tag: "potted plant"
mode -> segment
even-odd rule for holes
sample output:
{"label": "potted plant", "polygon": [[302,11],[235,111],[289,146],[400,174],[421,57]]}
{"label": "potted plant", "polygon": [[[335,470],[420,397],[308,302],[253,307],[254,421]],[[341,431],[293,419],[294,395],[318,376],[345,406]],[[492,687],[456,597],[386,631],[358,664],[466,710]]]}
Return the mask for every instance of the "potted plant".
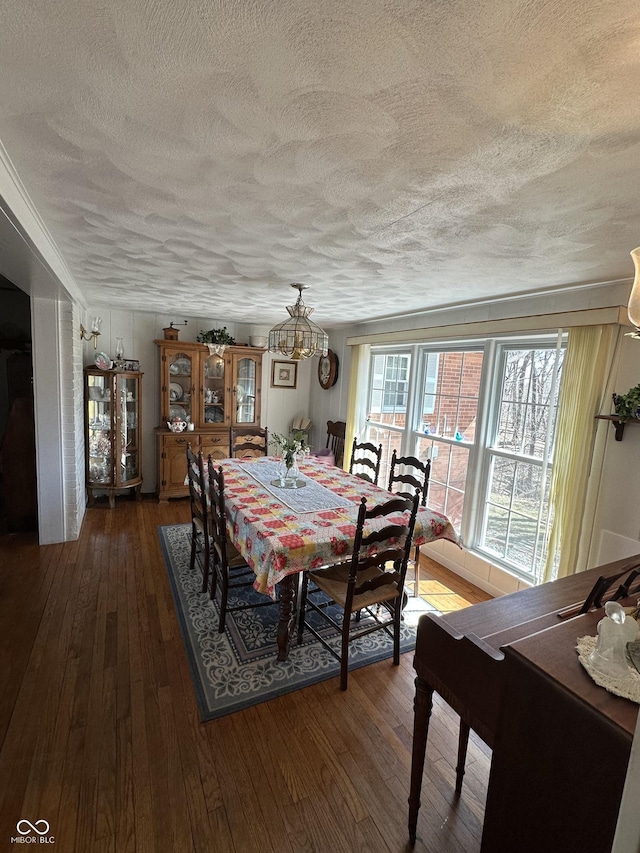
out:
{"label": "potted plant", "polygon": [[624,423],[628,421],[632,418],[637,418],[640,414],[640,383],[623,395],[619,395],[615,393],[612,396],[615,414],[620,423]]}
{"label": "potted plant", "polygon": [[197,341],[206,344],[217,344],[227,346],[235,345],[235,340],[227,331],[226,326],[220,329],[212,329],[208,331],[201,330],[197,337]]}

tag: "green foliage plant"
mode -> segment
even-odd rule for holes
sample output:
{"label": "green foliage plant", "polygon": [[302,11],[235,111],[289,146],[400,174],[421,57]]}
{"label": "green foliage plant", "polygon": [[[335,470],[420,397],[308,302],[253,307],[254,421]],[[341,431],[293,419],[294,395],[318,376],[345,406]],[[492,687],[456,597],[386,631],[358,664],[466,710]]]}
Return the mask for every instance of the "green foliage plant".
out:
{"label": "green foliage plant", "polygon": [[613,394],[612,396],[615,414],[621,423],[627,422],[632,418],[640,416],[640,383],[623,395]]}
{"label": "green foliage plant", "polygon": [[200,332],[197,337],[197,341],[203,343],[220,344],[230,346],[235,344],[235,340],[227,331],[226,326],[221,329],[214,329],[207,331],[200,330]]}

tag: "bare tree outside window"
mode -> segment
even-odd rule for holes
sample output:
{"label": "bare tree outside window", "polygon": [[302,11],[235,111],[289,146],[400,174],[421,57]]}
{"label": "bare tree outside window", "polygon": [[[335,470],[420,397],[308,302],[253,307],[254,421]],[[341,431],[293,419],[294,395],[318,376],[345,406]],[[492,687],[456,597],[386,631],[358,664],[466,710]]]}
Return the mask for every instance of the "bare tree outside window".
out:
{"label": "bare tree outside window", "polygon": [[489,448],[490,459],[488,496],[486,507],[484,531],[480,544],[490,552],[502,558],[509,564],[535,574],[546,556],[546,537],[550,519],[548,515],[548,497],[558,400],[559,378],[564,358],[564,349],[503,349],[502,390],[495,437]]}

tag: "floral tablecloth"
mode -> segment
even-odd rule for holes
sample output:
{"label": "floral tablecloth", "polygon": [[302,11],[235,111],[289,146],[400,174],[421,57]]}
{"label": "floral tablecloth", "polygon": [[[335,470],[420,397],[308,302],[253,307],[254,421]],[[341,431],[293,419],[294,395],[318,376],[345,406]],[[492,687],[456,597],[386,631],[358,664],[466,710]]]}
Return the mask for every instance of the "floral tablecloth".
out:
{"label": "floral tablecloth", "polygon": [[[268,458],[262,457],[254,460],[227,459],[220,462],[224,473],[225,491],[225,506],[232,540],[256,574],[255,589],[276,598],[276,586],[286,575],[331,563],[350,552],[354,540],[358,508],[363,495],[369,507],[389,500],[389,492],[352,475],[336,467],[323,464],[310,457],[300,464],[301,476],[307,477],[349,501],[349,506],[308,512],[294,512],[250,472],[256,466],[273,462]],[[459,536],[445,515],[423,507],[418,512],[413,543],[419,545],[443,538],[460,545]],[[388,522],[381,519],[372,521],[372,528]]]}

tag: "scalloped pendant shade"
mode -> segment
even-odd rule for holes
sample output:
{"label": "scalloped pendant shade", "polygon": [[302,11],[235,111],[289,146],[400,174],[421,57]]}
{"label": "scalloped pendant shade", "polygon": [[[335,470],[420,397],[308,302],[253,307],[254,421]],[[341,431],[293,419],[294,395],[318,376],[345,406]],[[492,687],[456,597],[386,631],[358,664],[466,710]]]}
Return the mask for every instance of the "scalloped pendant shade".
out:
{"label": "scalloped pendant shade", "polygon": [[290,286],[298,289],[299,293],[295,306],[287,306],[289,318],[273,327],[269,333],[268,348],[270,352],[276,353],[286,356],[292,360],[301,360],[317,355],[328,355],[328,336],[322,328],[308,318],[314,309],[306,306],[302,299],[302,290],[306,289],[307,285],[295,283]]}

